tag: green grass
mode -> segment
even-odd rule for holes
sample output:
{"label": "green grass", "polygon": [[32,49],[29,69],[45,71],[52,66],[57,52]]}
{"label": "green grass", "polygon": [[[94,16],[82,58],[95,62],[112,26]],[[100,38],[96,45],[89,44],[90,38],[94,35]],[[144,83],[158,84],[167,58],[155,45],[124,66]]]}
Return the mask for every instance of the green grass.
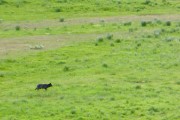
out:
{"label": "green grass", "polygon": [[179,9],[180,5],[179,0],[169,0],[165,2],[162,1],[164,0],[150,0],[150,4],[145,4],[145,0],[136,0],[132,1],[128,0],[119,0],[121,1],[115,0],[97,0],[99,1],[94,0],[88,1],[90,0],[54,0],[52,1],[46,0],[0,0],[6,2],[0,2],[0,19],[2,19],[6,21],[19,20],[33,20],[54,19],[58,19],[58,18],[63,16],[67,18],[82,17],[102,16],[123,15],[135,14],[139,15],[146,14],[166,14],[179,13]]}
{"label": "green grass", "polygon": [[[109,40],[105,39],[103,42],[99,42],[98,46],[94,46],[96,42],[77,43],[73,45],[60,48],[60,49],[42,52],[15,59],[5,59],[0,61],[1,81],[1,90],[4,90],[0,94],[1,98],[0,103],[1,119],[40,119],[44,118],[49,119],[127,119],[164,119],[173,120],[178,119],[179,115],[177,113],[180,104],[178,99],[179,99],[179,61],[180,44],[179,41],[175,41],[167,42],[162,40],[149,38],[142,40],[137,39],[133,40],[122,39],[120,43],[116,43],[115,39]],[[34,90],[37,83],[48,83],[51,82],[54,86],[46,91],[42,90],[38,91]],[[114,42],[114,47],[109,44]]]}
{"label": "green grass", "polygon": [[[19,26],[14,27],[16,28],[5,29],[7,28],[0,27],[0,32],[1,37],[0,38],[11,38],[15,36],[17,37],[24,36],[28,36],[45,35],[49,35],[68,34],[81,34],[94,33],[98,34],[108,32],[139,32],[144,30],[148,32],[148,31],[151,32],[155,30],[159,27],[159,30],[163,29],[167,33],[171,32],[175,34],[179,32],[179,22],[171,22],[172,25],[168,26],[167,27],[166,22],[162,21],[161,20],[161,24],[156,23],[155,20],[153,20],[149,22],[151,23],[143,27],[141,24],[141,22],[131,22],[131,25],[125,25],[129,23],[125,23],[122,22],[118,23],[103,23],[99,21],[99,23],[89,23],[77,25],[63,25],[54,27],[40,28],[35,29],[33,28],[22,28]],[[18,30],[16,29],[19,28]]]}
{"label": "green grass", "polygon": [[[180,77],[179,73],[180,67],[180,40],[179,36],[180,30],[180,26],[179,19],[170,18],[166,21],[168,16],[174,17],[178,16],[180,5],[179,0],[88,0],[0,0],[0,48],[1,54],[0,59],[0,119],[5,120],[59,120],[121,120],[179,120],[180,94],[179,88],[180,82]],[[147,15],[150,14],[163,14],[166,19],[155,17],[158,19],[143,20],[133,19],[133,14],[135,18],[139,15]],[[48,88],[48,91],[43,90],[35,91],[36,85],[40,83],[52,83],[54,87]],[[131,18],[120,22],[107,19],[122,15]],[[57,25],[49,24],[51,21],[60,22]],[[58,48],[53,46],[53,42],[56,44],[63,44]],[[25,48],[29,45],[34,49]],[[87,19],[87,23],[82,21]],[[20,42],[23,38],[25,41]],[[149,17],[143,16],[147,19]]]}

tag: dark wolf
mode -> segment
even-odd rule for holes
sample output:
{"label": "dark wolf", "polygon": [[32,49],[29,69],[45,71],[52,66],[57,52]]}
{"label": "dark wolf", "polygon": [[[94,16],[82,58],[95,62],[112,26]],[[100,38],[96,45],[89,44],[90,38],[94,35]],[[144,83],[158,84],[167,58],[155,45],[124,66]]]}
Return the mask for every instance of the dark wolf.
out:
{"label": "dark wolf", "polygon": [[38,84],[35,90],[43,89],[48,90],[46,89],[52,86],[52,84],[50,83],[48,84]]}

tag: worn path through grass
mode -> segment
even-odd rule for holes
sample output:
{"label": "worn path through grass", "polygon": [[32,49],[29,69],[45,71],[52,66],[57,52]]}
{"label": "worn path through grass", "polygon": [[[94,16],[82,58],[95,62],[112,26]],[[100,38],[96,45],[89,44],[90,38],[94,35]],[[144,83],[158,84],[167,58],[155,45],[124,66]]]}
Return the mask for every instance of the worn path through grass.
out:
{"label": "worn path through grass", "polygon": [[[137,26],[133,27],[122,28],[122,32],[121,30],[117,32],[117,30],[113,31],[111,31],[115,28],[106,28],[110,30],[106,31],[103,31],[104,27],[103,29],[96,30],[98,29],[96,27],[92,28],[91,29],[96,32],[98,31],[101,33],[87,33],[81,33],[81,31],[77,31],[79,32],[78,34],[74,33],[68,33],[72,31],[65,31],[63,34],[55,35],[42,35],[39,33],[37,33],[41,35],[30,35],[23,34],[19,37],[16,37],[16,34],[21,34],[21,31],[15,31],[15,26],[19,26],[26,31],[36,28],[37,29],[45,29],[49,28],[53,30],[55,26],[58,27],[62,27],[63,30],[65,25],[67,28],[72,26],[71,30],[73,29],[77,30],[79,29],[73,28],[74,25],[78,26],[77,25],[81,28],[85,25],[91,24],[95,26],[102,25],[100,24],[106,25],[107,23],[112,25],[113,26],[119,23],[137,22],[146,21],[154,21],[152,20],[167,21],[176,22],[180,21],[180,15],[176,14],[172,15],[144,15],[139,16],[135,15],[123,16],[99,17],[89,18],[80,18],[68,19],[63,22],[59,22],[58,20],[50,20],[22,22],[23,21],[16,23],[11,23],[5,22],[0,24],[2,25],[0,30],[3,31],[7,29],[8,30],[4,32],[13,31],[14,29],[14,32],[8,34],[14,34],[14,36],[12,37],[4,38],[0,38],[0,52],[1,58],[17,53],[28,53],[32,51],[29,47],[36,45],[41,45],[45,46],[43,50],[45,50],[57,48],[66,44],[66,45],[73,42],[83,41],[90,40],[94,40],[98,37],[103,35],[108,34],[108,32],[115,34],[117,36],[125,37],[133,33],[128,33],[128,29],[136,29]],[[137,34],[141,34],[142,30],[138,30],[140,31],[135,33]],[[123,31],[127,28],[126,32]],[[145,29],[146,30],[142,32],[148,31]],[[3,35],[3,32],[0,34]],[[47,32],[45,30],[45,32],[43,34]]]}

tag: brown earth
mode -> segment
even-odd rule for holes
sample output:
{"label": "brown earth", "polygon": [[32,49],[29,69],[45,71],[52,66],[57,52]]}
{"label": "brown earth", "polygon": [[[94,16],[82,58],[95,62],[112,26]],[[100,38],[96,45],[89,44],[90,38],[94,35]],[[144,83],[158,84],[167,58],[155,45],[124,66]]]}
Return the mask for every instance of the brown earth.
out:
{"label": "brown earth", "polygon": [[[48,35],[28,36],[24,37],[4,38],[0,38],[0,59],[8,57],[12,55],[21,54],[25,54],[34,51],[38,51],[30,48],[34,47],[36,45],[42,45],[45,47],[41,50],[46,50],[58,48],[58,47],[66,45],[70,43],[81,41],[92,40],[96,39],[99,35],[100,36],[104,34],[66,34],[64,35]],[[168,20],[173,21],[180,21],[180,14],[178,15],[155,15],[135,16],[136,15],[128,16],[121,16],[105,17],[97,18],[99,17],[93,18],[80,18],[68,19],[64,21],[66,22],[60,22],[57,20],[52,20],[34,21],[26,22],[28,21],[14,22],[6,22],[0,23],[2,29],[11,29],[15,27],[16,25],[20,25],[23,28],[43,28],[55,26],[72,25],[90,23],[97,23],[101,21],[112,23],[130,21],[155,20],[153,19],[156,19],[166,21]],[[120,33],[116,33],[114,34],[118,34]]]}

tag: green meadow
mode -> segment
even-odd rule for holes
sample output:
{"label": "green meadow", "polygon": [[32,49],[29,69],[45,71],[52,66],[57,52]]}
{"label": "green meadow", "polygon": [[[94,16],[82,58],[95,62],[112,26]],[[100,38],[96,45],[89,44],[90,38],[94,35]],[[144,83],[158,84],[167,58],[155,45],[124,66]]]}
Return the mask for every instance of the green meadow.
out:
{"label": "green meadow", "polygon": [[[0,0],[0,119],[3,120],[180,120],[180,103],[180,35],[180,4],[179,0],[80,0]],[[34,90],[39,83],[51,83],[53,86],[47,89]]]}

